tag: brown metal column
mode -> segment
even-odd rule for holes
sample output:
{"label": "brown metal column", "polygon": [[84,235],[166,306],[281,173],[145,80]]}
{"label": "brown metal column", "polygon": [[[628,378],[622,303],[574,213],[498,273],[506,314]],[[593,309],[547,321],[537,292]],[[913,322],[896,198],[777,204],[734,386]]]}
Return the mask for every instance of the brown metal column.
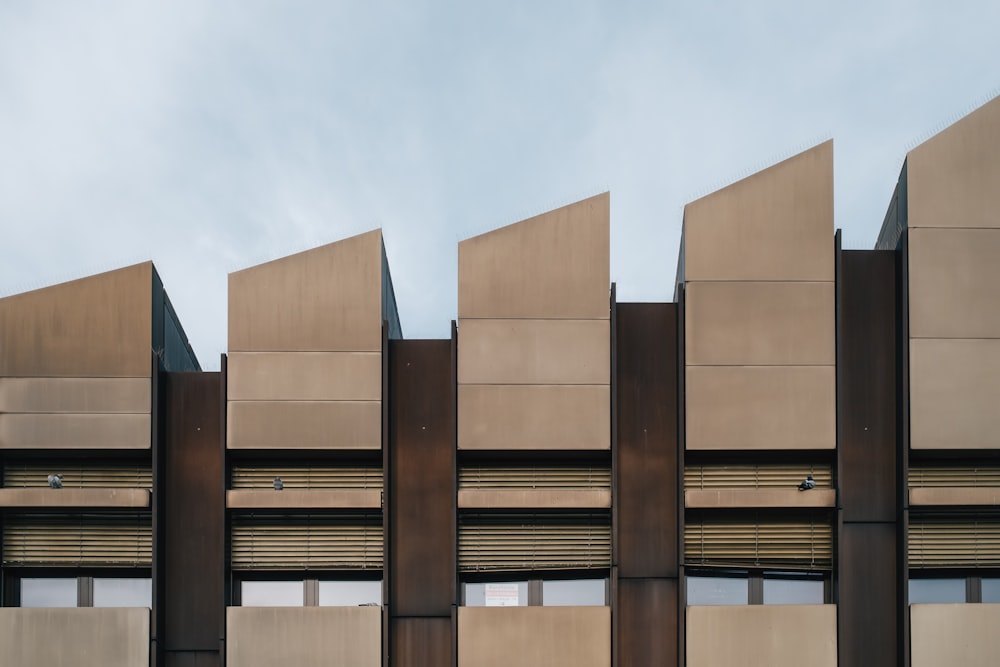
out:
{"label": "brown metal column", "polygon": [[616,369],[618,442],[617,517],[617,590],[618,630],[613,642],[619,665],[676,665],[678,656],[678,587],[679,565],[678,533],[677,380],[677,313],[676,304],[618,304],[616,323],[617,360]]}
{"label": "brown metal column", "polygon": [[855,667],[896,665],[899,659],[897,644],[902,622],[897,603],[897,522],[901,510],[897,506],[896,253],[889,251],[842,251],[838,289],[838,431],[840,532],[839,545],[838,653],[840,665]]}
{"label": "brown metal column", "polygon": [[392,340],[390,346],[389,390],[388,394],[390,427],[388,500],[391,520],[387,574],[389,578],[390,650],[391,664],[400,667],[453,664],[452,612],[456,597],[456,470],[454,378],[452,340]]}
{"label": "brown metal column", "polygon": [[220,400],[223,390],[221,373],[163,373],[163,395],[162,458],[164,471],[157,479],[157,493],[161,494],[164,511],[157,537],[163,546],[163,564],[157,570],[160,581],[154,583],[164,594],[158,610],[162,615],[163,635],[159,638],[165,666],[170,667],[221,667],[223,658],[221,642],[225,623],[224,582],[224,539],[225,523],[223,419]]}

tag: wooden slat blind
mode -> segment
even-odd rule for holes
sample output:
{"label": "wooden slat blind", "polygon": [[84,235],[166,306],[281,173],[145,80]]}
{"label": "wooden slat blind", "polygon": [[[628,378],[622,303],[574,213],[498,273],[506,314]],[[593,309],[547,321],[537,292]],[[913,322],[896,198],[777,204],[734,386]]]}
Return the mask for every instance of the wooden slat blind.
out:
{"label": "wooden slat blind", "polygon": [[817,518],[771,520],[716,520],[688,521],[685,526],[684,541],[685,563],[691,565],[731,566],[749,567],[828,568],[832,565],[833,533],[829,520]]}
{"label": "wooden slat blind", "polygon": [[911,518],[908,535],[908,560],[910,568],[968,568],[1000,566],[1000,517],[977,518],[965,516]]}
{"label": "wooden slat blind", "polygon": [[555,466],[551,465],[519,466],[467,465],[459,469],[459,489],[517,488],[521,489],[544,488],[611,488],[611,474],[610,467],[606,465],[580,466]]}
{"label": "wooden slat blind", "polygon": [[232,568],[239,570],[377,570],[383,568],[383,532],[381,514],[364,514],[358,515],[256,516],[239,517],[233,520],[231,548]]}
{"label": "wooden slat blind", "polygon": [[774,488],[795,489],[810,473],[814,478],[817,488],[832,488],[833,484],[831,464],[740,464],[736,465],[706,464],[704,465],[689,465],[685,466],[684,489],[747,488]]}
{"label": "wooden slat blind", "polygon": [[63,474],[63,488],[152,488],[152,472],[150,463],[122,464],[101,464],[75,463],[68,465],[58,463],[46,464],[32,463],[24,464],[7,462],[3,468],[3,486],[26,488],[48,487],[48,474]]}
{"label": "wooden slat blind", "polygon": [[151,567],[152,546],[151,514],[147,512],[70,515],[30,514],[7,516],[3,528],[3,561],[5,565],[26,566]]}
{"label": "wooden slat blind", "polygon": [[231,488],[235,489],[272,488],[274,477],[281,477],[285,489],[360,489],[383,490],[383,472],[381,467],[375,466],[234,466],[232,470]]}
{"label": "wooden slat blind", "polygon": [[606,513],[580,513],[576,514],[528,515],[520,514],[477,514],[463,515],[460,520],[458,546],[459,569],[464,572],[479,571],[579,569],[595,569],[611,567],[610,516]]}
{"label": "wooden slat blind", "polygon": [[996,466],[910,466],[908,477],[908,484],[909,488],[932,487],[1000,487],[1000,467]]}

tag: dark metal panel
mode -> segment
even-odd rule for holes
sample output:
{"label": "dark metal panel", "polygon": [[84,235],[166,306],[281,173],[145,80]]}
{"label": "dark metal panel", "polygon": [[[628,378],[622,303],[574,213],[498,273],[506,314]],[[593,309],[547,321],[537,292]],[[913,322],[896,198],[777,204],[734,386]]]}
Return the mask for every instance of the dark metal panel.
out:
{"label": "dark metal panel", "polygon": [[392,616],[450,616],[455,596],[456,566],[455,419],[453,395],[452,345],[450,340],[391,340],[389,344],[389,422],[390,426],[388,498],[389,506],[389,577],[392,583],[388,590]]}
{"label": "dark metal panel", "polygon": [[163,663],[165,667],[222,667],[222,660],[221,653],[217,650],[212,651],[185,651],[169,652],[165,653]]}
{"label": "dark metal panel", "polygon": [[896,392],[896,254],[892,251],[873,251],[843,251],[840,290],[840,311],[838,343],[838,420],[840,467],[839,492],[844,521],[895,521],[897,493],[896,441],[897,411]]}
{"label": "dark metal panel", "polygon": [[854,667],[880,667],[897,664],[897,635],[901,621],[897,613],[896,523],[844,523],[840,539],[840,594],[838,608],[839,664]]}
{"label": "dark metal panel", "polygon": [[617,561],[620,577],[676,577],[678,573],[677,404],[676,308],[674,304],[618,304],[616,334],[617,349],[618,437],[618,493],[615,499],[618,515],[618,545]]}
{"label": "dark metal panel", "polygon": [[618,634],[614,639],[615,652],[619,664],[634,667],[665,667],[678,664],[678,606],[677,601],[678,579],[630,579],[618,578],[618,612],[620,616]]}
{"label": "dark metal panel", "polygon": [[165,475],[161,478],[165,505],[162,537],[165,543],[163,575],[166,586],[166,598],[162,607],[164,615],[164,635],[159,642],[165,650],[218,650],[224,627],[224,602],[223,598],[225,517],[222,415],[220,400],[223,390],[221,373],[166,373],[164,384],[164,447]]}
{"label": "dark metal panel", "polygon": [[450,616],[441,618],[394,618],[391,622],[392,656],[391,661],[392,667],[416,667],[439,666],[445,667],[453,663],[452,620]]}

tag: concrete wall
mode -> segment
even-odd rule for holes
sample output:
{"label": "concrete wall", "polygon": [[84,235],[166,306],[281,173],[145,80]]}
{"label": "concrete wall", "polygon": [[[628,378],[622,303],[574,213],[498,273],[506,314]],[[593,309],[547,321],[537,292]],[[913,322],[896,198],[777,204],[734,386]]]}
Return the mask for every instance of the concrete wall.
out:
{"label": "concrete wall", "polygon": [[610,200],[606,193],[459,243],[458,396],[458,449],[608,449],[610,445],[610,349],[609,268]]}
{"label": "concrete wall", "polygon": [[227,667],[379,667],[381,663],[381,607],[287,607],[283,608],[253,607],[229,607],[226,615],[227,637],[226,660]]}
{"label": "concrete wall", "polygon": [[746,667],[837,667],[837,609],[835,605],[754,605],[750,606],[695,606],[687,608],[687,637],[686,646],[688,667],[717,667],[721,665],[740,665]]}
{"label": "concrete wall", "polygon": [[67,666],[80,667],[148,667],[150,646],[150,610],[145,608],[84,608],[44,609],[0,608],[0,661],[7,667]]}
{"label": "concrete wall", "polygon": [[996,632],[1000,624],[1000,604],[916,604],[910,606],[911,667],[939,667],[945,665],[953,665],[965,667],[984,667],[997,665],[1000,654],[1000,633]]}
{"label": "concrete wall", "polygon": [[684,212],[683,277],[685,284],[686,447],[692,449],[833,449],[836,443],[835,311],[832,142],[824,143],[688,205]]}
{"label": "concrete wall", "polygon": [[609,607],[458,607],[458,667],[507,667],[511,665],[522,667],[611,667],[611,616]]}

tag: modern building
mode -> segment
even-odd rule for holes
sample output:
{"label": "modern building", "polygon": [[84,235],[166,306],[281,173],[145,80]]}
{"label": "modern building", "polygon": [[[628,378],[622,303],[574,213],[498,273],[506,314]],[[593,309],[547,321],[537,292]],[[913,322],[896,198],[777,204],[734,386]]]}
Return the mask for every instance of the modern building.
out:
{"label": "modern building", "polygon": [[229,278],[228,347],[219,372],[203,372],[150,262],[0,300],[0,530],[2,534],[0,664],[92,667],[435,666],[627,667],[652,665],[869,666],[995,665],[1000,654],[1000,263],[1000,102],[999,97],[908,153],[875,250],[843,250],[834,227],[833,144],[826,142],[687,205],[673,303],[618,303],[609,270],[610,199],[605,193],[459,243],[458,317],[449,340],[405,340],[379,230],[233,273]]}

